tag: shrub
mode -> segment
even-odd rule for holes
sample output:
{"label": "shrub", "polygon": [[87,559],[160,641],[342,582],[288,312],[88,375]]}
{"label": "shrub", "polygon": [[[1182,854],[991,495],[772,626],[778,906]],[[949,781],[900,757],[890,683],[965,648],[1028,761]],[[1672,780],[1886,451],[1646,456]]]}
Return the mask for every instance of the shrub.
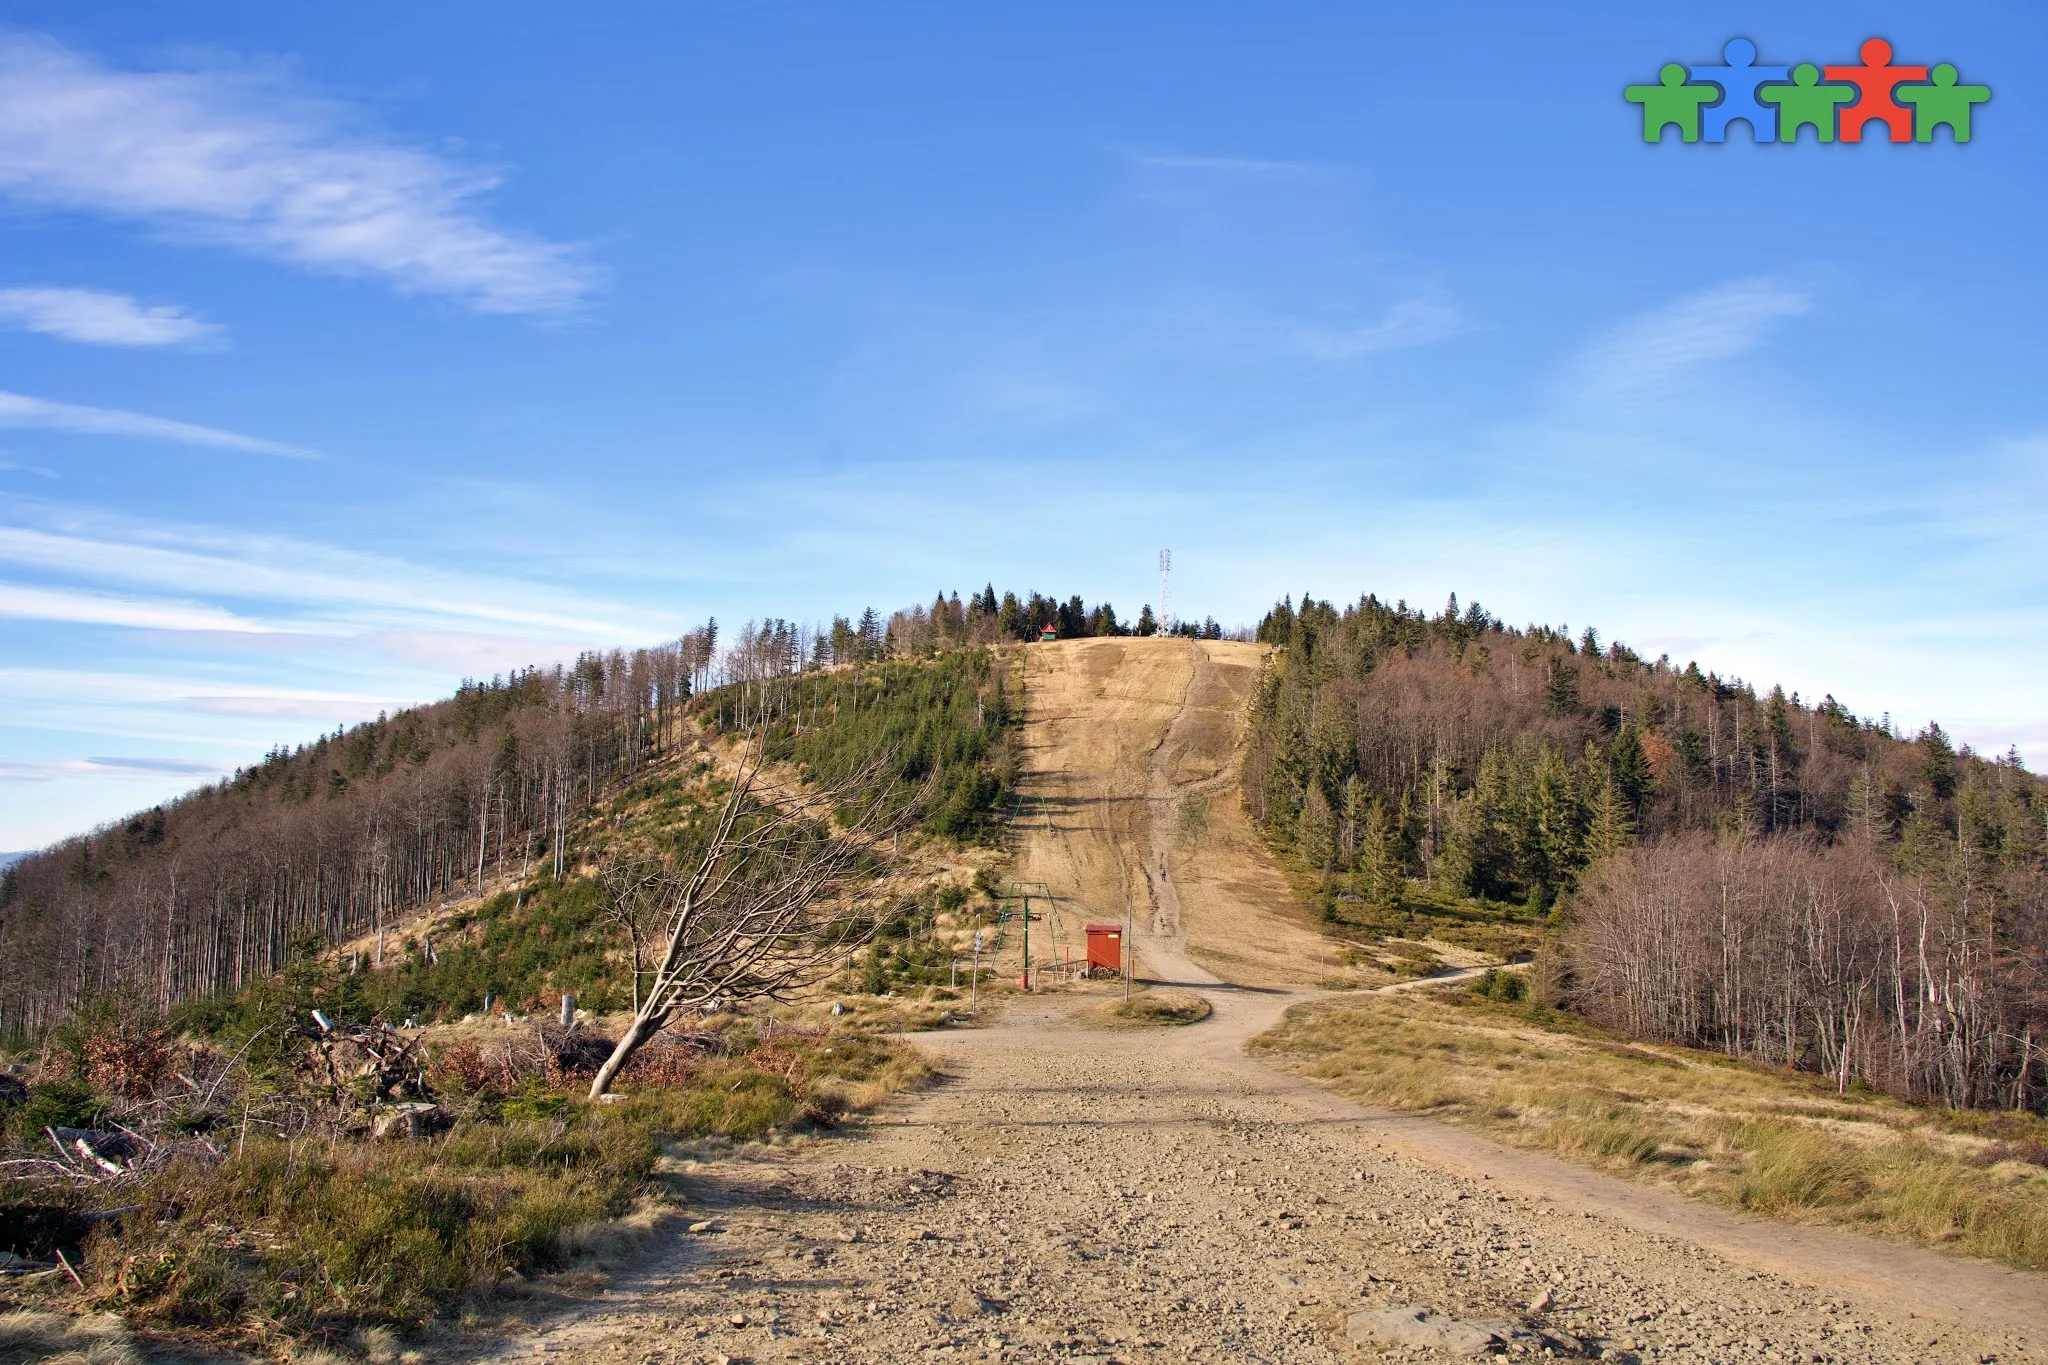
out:
{"label": "shrub", "polygon": [[1505,1003],[1518,1003],[1527,999],[1529,994],[1529,984],[1525,974],[1490,968],[1473,981],[1470,988],[1473,993],[1484,998]]}
{"label": "shrub", "polygon": [[31,1084],[26,1102],[14,1108],[9,1120],[13,1135],[24,1142],[35,1143],[45,1127],[91,1128],[98,1124],[107,1109],[107,1102],[82,1078],[61,1076]]}

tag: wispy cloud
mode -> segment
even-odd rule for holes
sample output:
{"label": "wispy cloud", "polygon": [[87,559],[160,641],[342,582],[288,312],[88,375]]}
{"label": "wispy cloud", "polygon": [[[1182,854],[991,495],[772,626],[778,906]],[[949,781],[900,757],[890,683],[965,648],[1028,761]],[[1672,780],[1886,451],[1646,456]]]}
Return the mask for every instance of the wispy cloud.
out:
{"label": "wispy cloud", "polygon": [[0,760],[0,781],[49,781],[64,777],[99,776],[158,777],[162,776],[211,777],[224,775],[227,770],[215,763],[161,758],[116,756],[44,761]]}
{"label": "wispy cloud", "polygon": [[1320,176],[1330,173],[1331,168],[1321,163],[1309,161],[1179,153],[1158,153],[1126,152],[1130,164],[1148,169],[1228,175],[1244,175],[1274,177]]}
{"label": "wispy cloud", "polygon": [[113,69],[42,37],[0,33],[0,189],[29,204],[110,214],[325,271],[382,276],[403,289],[459,297],[481,312],[523,314],[560,312],[586,300],[594,276],[573,248],[495,228],[479,214],[476,201],[498,183],[495,175],[359,129],[348,109],[293,92],[263,74],[217,69],[142,71]]}
{"label": "wispy cloud", "polygon": [[318,459],[318,453],[301,447],[201,425],[132,412],[60,402],[0,391],[0,427],[43,429],[85,434],[130,436],[166,440],[188,445],[227,449],[299,459]]}
{"label": "wispy cloud", "polygon": [[198,677],[182,677],[159,669],[145,674],[58,668],[0,667],[0,694],[62,699],[66,704],[126,707],[163,706],[203,713],[264,716],[327,716],[342,712],[365,716],[391,704],[390,697],[342,690],[285,686],[246,679],[227,681]]}
{"label": "wispy cloud", "polygon": [[1807,294],[1769,279],[1752,277],[1690,295],[1669,306],[1637,317],[1610,332],[1582,355],[1578,368],[1579,387],[1592,397],[1621,398],[1668,388],[1697,377],[1706,366],[1749,352],[1765,340],[1772,323],[1808,312],[1812,302]]}
{"label": "wispy cloud", "polygon": [[128,597],[55,588],[0,582],[0,618],[24,619],[163,630],[244,633],[271,633],[273,629],[220,608],[198,603]]}
{"label": "wispy cloud", "polygon": [[129,295],[85,289],[50,287],[0,288],[0,325],[81,343],[129,347],[188,345],[215,339],[221,330],[172,305],[144,305]]}
{"label": "wispy cloud", "polygon": [[[658,638],[665,624],[608,603],[535,583],[483,578],[284,537],[236,536],[106,518],[80,529],[62,531],[0,525],[0,559],[43,575],[128,585],[178,601],[78,594],[81,611],[137,611],[136,625],[256,633],[288,631],[352,636],[385,631],[465,629],[589,644]],[[218,625],[196,616],[185,626],[168,624],[187,604],[193,598],[220,614]],[[261,620],[210,605],[222,601],[266,604]],[[163,613],[164,623],[139,619],[145,608]],[[20,593],[48,592],[41,587],[11,589]]]}
{"label": "wispy cloud", "polygon": [[1464,330],[1464,320],[1457,308],[1433,298],[1419,298],[1396,303],[1376,322],[1351,327],[1321,326],[1300,328],[1295,338],[1301,350],[1322,360],[1343,360],[1367,354],[1417,347],[1444,340]]}

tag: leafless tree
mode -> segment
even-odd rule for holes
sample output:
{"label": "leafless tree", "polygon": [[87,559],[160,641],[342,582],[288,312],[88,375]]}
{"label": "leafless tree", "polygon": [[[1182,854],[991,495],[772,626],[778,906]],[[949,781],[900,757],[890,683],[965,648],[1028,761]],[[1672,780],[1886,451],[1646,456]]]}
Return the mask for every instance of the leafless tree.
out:
{"label": "leafless tree", "polygon": [[848,950],[869,939],[880,922],[870,855],[911,826],[924,804],[924,792],[904,803],[890,801],[886,762],[871,763],[843,782],[802,790],[765,783],[760,743],[748,741],[703,851],[683,866],[635,867],[621,859],[604,878],[609,893],[629,898],[618,913],[634,913],[631,901],[650,898],[657,907],[651,962],[636,965],[636,981],[645,980],[632,1021],[591,1083],[592,1098],[604,1095],[634,1053],[678,1014],[707,1004],[782,998],[831,969]]}

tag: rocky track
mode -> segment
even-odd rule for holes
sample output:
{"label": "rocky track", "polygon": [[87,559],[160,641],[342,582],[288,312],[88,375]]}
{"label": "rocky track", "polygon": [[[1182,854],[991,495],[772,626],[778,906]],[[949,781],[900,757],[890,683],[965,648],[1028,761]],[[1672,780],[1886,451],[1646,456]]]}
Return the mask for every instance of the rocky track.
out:
{"label": "rocky track", "polygon": [[1101,1030],[1067,1016],[1084,998],[1018,1004],[998,1027],[929,1037],[948,1079],[849,1135],[794,1153],[761,1152],[699,1165],[684,1180],[701,1231],[677,1235],[658,1262],[532,1339],[506,1344],[504,1360],[559,1352],[582,1361],[882,1362],[951,1358],[1018,1362],[1323,1361],[1455,1358],[1441,1349],[1351,1339],[1346,1321],[1356,1311],[1405,1305],[1521,1331],[1496,1353],[1671,1361],[1969,1362],[2044,1359],[2020,1332],[1911,1316],[1848,1293],[1756,1269],[1680,1237],[1639,1230],[1627,1219],[1530,1192],[1527,1181],[1445,1173],[1379,1134],[1370,1115],[1241,1059],[1239,1040],[1272,1018],[1281,1000],[1217,990],[1215,1019],[1186,1029]]}

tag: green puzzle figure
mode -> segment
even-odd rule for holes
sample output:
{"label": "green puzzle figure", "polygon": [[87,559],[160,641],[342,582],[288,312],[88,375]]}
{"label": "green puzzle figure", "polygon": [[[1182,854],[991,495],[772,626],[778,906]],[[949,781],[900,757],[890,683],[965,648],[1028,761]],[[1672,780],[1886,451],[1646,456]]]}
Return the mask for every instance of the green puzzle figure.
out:
{"label": "green puzzle figure", "polygon": [[1990,99],[1989,87],[1980,85],[1962,86],[1956,84],[1958,74],[1954,65],[1943,63],[1934,67],[1930,74],[1932,85],[1903,85],[1894,90],[1899,102],[1915,107],[1915,141],[1925,143],[1932,141],[1935,128],[1943,123],[1950,127],[1954,143],[1968,143],[1971,130],[1971,105]]}
{"label": "green puzzle figure", "polygon": [[1819,85],[1821,72],[1814,64],[1802,63],[1792,71],[1793,85],[1768,85],[1759,89],[1757,99],[1779,106],[1779,141],[1788,143],[1795,142],[1801,126],[1812,126],[1820,143],[1832,143],[1836,140],[1837,108],[1858,98],[1856,87],[1843,84]]}
{"label": "green puzzle figure", "polygon": [[1671,63],[1661,67],[1659,85],[1635,85],[1624,88],[1625,100],[1643,105],[1644,141],[1658,143],[1665,126],[1676,124],[1683,142],[1696,143],[1700,137],[1700,106],[1720,97],[1719,87],[1710,84],[1686,85],[1687,71],[1681,64]]}

